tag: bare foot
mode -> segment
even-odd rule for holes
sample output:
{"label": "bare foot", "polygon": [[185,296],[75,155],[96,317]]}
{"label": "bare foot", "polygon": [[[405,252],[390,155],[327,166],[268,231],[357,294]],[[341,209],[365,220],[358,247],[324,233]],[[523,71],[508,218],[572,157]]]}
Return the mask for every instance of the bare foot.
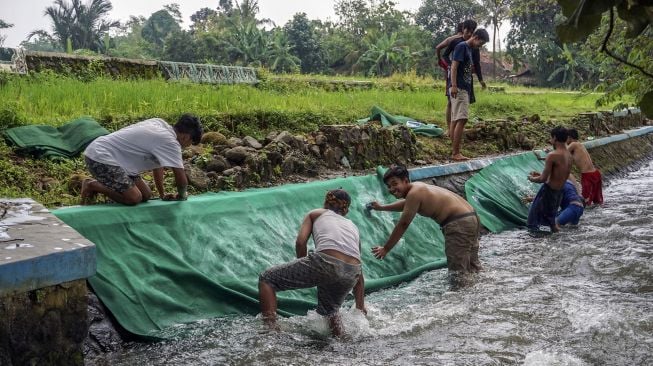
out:
{"label": "bare foot", "polygon": [[90,189],[89,184],[95,181],[96,180],[89,178],[87,178],[83,180],[81,188],[81,205],[89,205],[94,203],[96,195],[96,192],[90,192]]}
{"label": "bare foot", "polygon": [[452,156],[452,160],[457,161],[466,161],[471,159],[467,157],[466,157],[461,154],[457,154]]}

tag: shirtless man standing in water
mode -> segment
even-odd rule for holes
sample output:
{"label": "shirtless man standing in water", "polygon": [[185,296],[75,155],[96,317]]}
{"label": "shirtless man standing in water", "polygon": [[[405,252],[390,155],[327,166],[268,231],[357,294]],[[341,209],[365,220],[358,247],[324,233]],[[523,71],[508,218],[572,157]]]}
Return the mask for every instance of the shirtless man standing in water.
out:
{"label": "shirtless man standing in water", "polygon": [[481,265],[478,258],[479,242],[479,220],[472,206],[457,194],[443,188],[419,182],[410,182],[409,174],[406,168],[402,166],[393,166],[384,174],[384,181],[388,188],[390,193],[400,200],[388,205],[383,205],[373,201],[370,208],[381,211],[402,211],[401,217],[384,246],[378,246],[371,249],[377,259],[383,259],[397,243],[406,231],[416,214],[431,218],[441,226],[445,239],[445,251],[447,258],[448,270],[465,273],[481,270]]}
{"label": "shirtless man standing in water", "polygon": [[576,129],[568,129],[567,148],[572,156],[574,165],[580,170],[581,174],[582,195],[586,205],[603,203],[602,188],[602,176],[600,171],[596,169],[588,152],[583,144],[578,141],[579,136]]}
{"label": "shirtless man standing in water", "polygon": [[528,175],[528,180],[535,183],[543,183],[540,189],[534,199],[528,213],[527,226],[530,232],[539,232],[539,225],[546,225],[550,227],[552,232],[558,232],[559,228],[555,221],[557,212],[562,199],[562,189],[570,174],[572,161],[571,156],[566,146],[567,136],[567,130],[560,126],[551,129],[551,138],[550,142],[553,146],[554,150],[546,156],[544,169],[541,173],[533,171]]}

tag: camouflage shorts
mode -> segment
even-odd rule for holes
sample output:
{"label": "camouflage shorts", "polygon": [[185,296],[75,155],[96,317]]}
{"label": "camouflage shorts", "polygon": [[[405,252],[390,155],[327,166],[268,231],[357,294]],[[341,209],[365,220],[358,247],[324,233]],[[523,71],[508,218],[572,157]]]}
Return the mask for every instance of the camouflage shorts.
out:
{"label": "camouflage shorts", "polygon": [[318,304],[316,312],[323,316],[329,316],[337,313],[340,307],[357,282],[361,272],[361,266],[346,263],[328,255],[319,253],[311,253],[307,256],[287,263],[269,268],[260,275],[259,280],[268,284],[278,291],[294,289],[317,287]]}
{"label": "camouflage shorts", "polygon": [[85,157],[86,166],[94,178],[103,185],[119,193],[123,193],[129,189],[134,185],[136,180],[141,177],[138,175],[130,175],[122,168],[118,166],[114,166],[100,163],[89,158]]}

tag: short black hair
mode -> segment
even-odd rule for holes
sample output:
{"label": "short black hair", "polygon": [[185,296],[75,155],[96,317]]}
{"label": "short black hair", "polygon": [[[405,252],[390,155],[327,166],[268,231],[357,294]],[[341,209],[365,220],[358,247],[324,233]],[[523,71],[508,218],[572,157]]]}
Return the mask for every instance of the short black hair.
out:
{"label": "short black hair", "polygon": [[463,30],[466,29],[471,30],[469,31],[474,32],[477,27],[477,22],[471,19],[466,19],[468,20],[463,21]]}
{"label": "short black hair", "polygon": [[556,127],[552,129],[550,133],[552,137],[554,137],[555,140],[559,142],[566,142],[568,134],[568,132],[564,127],[560,126],[556,126]]}
{"label": "short black hair", "polygon": [[409,175],[409,173],[406,167],[401,165],[392,165],[385,173],[383,177],[383,181],[387,184],[387,181],[391,179],[392,177],[396,177],[402,180],[406,179],[410,180]]}
{"label": "short black hair", "polygon": [[463,22],[459,22],[457,25],[456,29],[456,33],[462,33],[463,31]]}
{"label": "short black hair", "polygon": [[579,138],[578,131],[574,128],[570,129],[567,129],[568,136],[575,140],[578,140]]}
{"label": "short black hair", "polygon": [[474,36],[486,43],[489,42],[489,36],[488,32],[484,29],[482,28],[480,28],[474,31],[473,36]]}
{"label": "short black hair", "polygon": [[328,191],[325,197],[324,208],[331,210],[339,214],[344,216],[348,213],[351,202],[351,197],[344,189],[340,188]]}
{"label": "short black hair", "polygon": [[193,144],[198,144],[200,141],[203,133],[203,129],[199,119],[196,115],[186,113],[181,116],[178,121],[174,126],[175,132],[190,134]]}

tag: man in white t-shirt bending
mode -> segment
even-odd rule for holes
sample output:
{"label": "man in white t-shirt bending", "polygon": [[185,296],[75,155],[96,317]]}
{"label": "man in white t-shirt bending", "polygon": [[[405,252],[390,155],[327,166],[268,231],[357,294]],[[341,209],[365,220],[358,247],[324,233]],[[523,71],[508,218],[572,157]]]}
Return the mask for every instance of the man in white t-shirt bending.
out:
{"label": "man in white t-shirt bending", "polygon": [[[190,145],[199,143],[202,135],[202,127],[198,118],[189,114],[183,114],[174,126],[170,126],[166,121],[158,118],[149,119],[124,128],[105,136],[100,137],[89,144],[84,153],[87,167],[95,179],[87,179],[83,181],[81,193],[83,205],[91,202],[97,193],[104,194],[115,202],[127,205],[134,205],[149,200],[152,194],[150,189],[140,176],[142,172],[152,170],[156,188],[161,199],[168,200],[186,200],[187,179],[183,164],[182,149]],[[163,168],[171,168],[174,173],[178,194],[165,194],[163,182],[164,172]]]}

